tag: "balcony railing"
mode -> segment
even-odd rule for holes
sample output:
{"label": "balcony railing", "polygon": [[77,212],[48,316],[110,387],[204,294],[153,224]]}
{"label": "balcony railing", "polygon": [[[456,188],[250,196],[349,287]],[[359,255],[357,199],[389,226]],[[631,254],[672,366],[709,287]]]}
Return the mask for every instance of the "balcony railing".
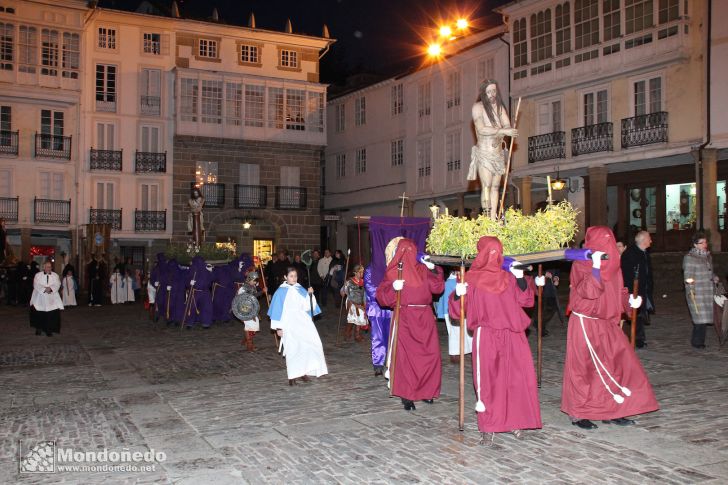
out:
{"label": "balcony railing", "polygon": [[158,153],[160,152],[144,152],[136,151],[135,156],[135,173],[162,173],[166,172],[166,152]]}
{"label": "balcony railing", "polygon": [[277,209],[299,210],[306,209],[307,205],[307,189],[304,187],[298,187],[276,186],[275,207]]}
{"label": "balcony railing", "polygon": [[623,148],[641,146],[650,144],[668,142],[668,112],[655,112],[653,113],[622,119],[621,124],[621,143]]}
{"label": "balcony railing", "polygon": [[72,141],[71,136],[67,136],[37,133],[35,134],[35,157],[64,159],[71,160],[71,151]]}
{"label": "balcony railing", "polygon": [[259,185],[249,185],[235,184],[235,208],[265,208],[267,205],[267,187]]}
{"label": "balcony railing", "polygon": [[57,200],[34,198],[34,222],[41,224],[70,224],[71,200]]}
{"label": "balcony railing", "polygon": [[166,229],[166,210],[161,211],[135,210],[135,232],[164,232]]}
{"label": "balcony railing", "polygon": [[122,162],[123,158],[122,154],[122,150],[98,150],[91,148],[90,151],[90,170],[99,170],[122,171]]}
{"label": "balcony railing", "polygon": [[571,146],[572,156],[577,156],[579,155],[613,150],[613,124],[610,122],[605,122],[572,129]]}
{"label": "balcony railing", "polygon": [[[201,191],[202,194],[205,199],[205,208],[220,208],[224,207],[225,197],[225,185],[220,183],[206,183],[198,187]],[[191,183],[191,189],[196,187],[195,183]]]}
{"label": "balcony railing", "polygon": [[149,96],[142,95],[140,98],[140,113],[143,115],[159,115],[161,112],[161,100],[160,96]]}
{"label": "balcony railing", "polygon": [[90,208],[89,217],[89,224],[110,224],[113,230],[121,230],[122,226],[122,209],[96,209]]}
{"label": "balcony railing", "polygon": [[565,132],[560,131],[531,137],[528,138],[528,162],[533,163],[545,160],[561,158],[565,158]]}
{"label": "balcony railing", "polygon": [[7,222],[18,222],[18,216],[19,198],[17,197],[13,198],[9,197],[0,197],[0,218],[4,219]]}
{"label": "balcony railing", "polygon": [[9,155],[18,155],[18,149],[19,131],[14,131],[0,130],[0,154]]}

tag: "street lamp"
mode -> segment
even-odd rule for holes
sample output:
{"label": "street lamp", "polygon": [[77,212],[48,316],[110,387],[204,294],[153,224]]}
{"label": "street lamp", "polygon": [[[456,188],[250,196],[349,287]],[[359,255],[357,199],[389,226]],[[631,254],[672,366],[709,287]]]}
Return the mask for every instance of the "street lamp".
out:
{"label": "street lamp", "polygon": [[552,190],[557,191],[563,190],[566,186],[567,185],[567,181],[563,179],[560,178],[559,168],[557,164],[557,171],[556,178],[551,181],[550,184]]}
{"label": "street lamp", "polygon": [[464,18],[459,18],[456,22],[456,26],[459,30],[463,30],[467,28],[469,25],[468,20]]}
{"label": "street lamp", "polygon": [[439,33],[441,37],[449,39],[452,35],[452,31],[451,27],[447,25],[440,26]]}
{"label": "street lamp", "polygon": [[433,43],[428,46],[427,51],[428,55],[432,57],[439,57],[442,53],[442,46],[437,43]]}

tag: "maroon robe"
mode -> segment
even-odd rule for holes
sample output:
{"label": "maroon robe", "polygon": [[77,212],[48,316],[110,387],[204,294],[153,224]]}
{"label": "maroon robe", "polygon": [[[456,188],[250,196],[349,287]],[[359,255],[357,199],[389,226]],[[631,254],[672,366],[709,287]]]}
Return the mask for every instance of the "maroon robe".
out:
{"label": "maroon robe", "polygon": [[[473,264],[476,270],[466,276],[468,287],[465,299],[466,321],[469,330],[473,332],[473,349],[472,358],[474,387],[479,398],[485,406],[485,411],[477,413],[478,427],[481,432],[505,432],[521,429],[534,429],[542,427],[536,377],[531,353],[525,332],[531,321],[521,307],[531,307],[534,303],[534,294],[531,284],[521,291],[514,276],[501,270],[502,252],[500,243],[496,238],[484,237],[478,242],[479,256]],[[449,310],[451,318],[460,319],[460,303],[454,292],[450,295]],[[505,282],[494,287],[492,273],[497,269],[501,273],[498,277]],[[496,248],[491,257],[486,255],[490,248]],[[490,278],[479,278],[491,272]]]}
{"label": "maroon robe", "polygon": [[615,238],[609,228],[596,226],[587,229],[585,246],[593,250],[608,253],[609,260],[603,261],[601,270],[593,270],[591,261],[574,262],[570,276],[570,293],[569,306],[572,311],[569,321],[563,380],[561,410],[574,419],[607,420],[646,413],[659,409],[654,393],[638,357],[619,325],[621,312],[632,312],[628,302],[629,293],[623,284]]}
{"label": "maroon robe", "polygon": [[381,307],[395,308],[397,292],[393,288],[392,284],[396,277],[396,266],[399,261],[404,261],[404,286],[401,291],[396,353],[394,365],[394,374],[392,394],[412,401],[430,399],[439,397],[442,377],[440,344],[432,304],[432,295],[442,293],[444,289],[444,281],[441,267],[436,267],[437,275],[416,260],[417,248],[410,239],[403,239],[399,241],[396,253],[377,289],[376,297]]}

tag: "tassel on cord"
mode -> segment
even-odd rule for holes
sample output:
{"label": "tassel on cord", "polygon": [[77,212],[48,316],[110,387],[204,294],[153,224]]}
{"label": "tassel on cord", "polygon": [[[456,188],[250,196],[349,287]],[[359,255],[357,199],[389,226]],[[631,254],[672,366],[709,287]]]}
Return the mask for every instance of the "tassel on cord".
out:
{"label": "tassel on cord", "polygon": [[477,352],[476,359],[477,367],[476,371],[477,377],[477,394],[478,400],[475,407],[476,412],[482,413],[486,411],[485,405],[481,399],[481,393],[480,356],[480,340],[481,326],[476,329],[477,334],[476,336]]}

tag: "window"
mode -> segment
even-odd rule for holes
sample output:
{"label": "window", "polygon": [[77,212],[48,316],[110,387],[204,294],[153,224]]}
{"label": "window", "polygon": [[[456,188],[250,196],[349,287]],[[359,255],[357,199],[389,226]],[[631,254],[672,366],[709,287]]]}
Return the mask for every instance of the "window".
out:
{"label": "window", "polygon": [[198,81],[195,79],[187,79],[183,78],[181,81],[181,117],[182,121],[189,121],[196,122],[197,120],[198,106]]}
{"label": "window", "polygon": [[324,93],[320,92],[308,92],[308,113],[307,122],[309,131],[322,132],[324,131]]}
{"label": "window", "polygon": [[14,36],[15,26],[12,24],[0,22],[0,70],[13,70],[14,52]]}
{"label": "window", "polygon": [[394,167],[398,166],[402,166],[404,161],[404,141],[405,140],[401,139],[391,141],[391,165]]}
{"label": "window", "polygon": [[556,6],[555,11],[556,57],[571,51],[570,12],[570,6],[568,1],[564,3]]}
{"label": "window", "polygon": [[268,126],[272,128],[283,129],[284,107],[284,99],[283,88],[273,87],[268,87]]}
{"label": "window", "polygon": [[142,125],[140,130],[141,138],[141,152],[154,153],[161,153],[162,151],[160,147],[160,128],[157,126]]}
{"label": "window", "polygon": [[658,9],[658,20],[659,24],[662,24],[677,20],[680,18],[679,11],[679,0],[659,0]]}
{"label": "window", "polygon": [[115,208],[115,201],[114,197],[115,193],[115,184],[112,182],[96,182],[96,203],[94,208],[110,210]]}
{"label": "window", "polygon": [[360,148],[356,149],[355,170],[356,175],[362,174],[366,172],[367,154],[366,148]]}
{"label": "window", "polygon": [[624,0],[625,4],[625,31],[626,35],[645,30],[653,26],[653,0]]}
{"label": "window", "polygon": [[19,31],[18,45],[19,51],[18,60],[20,72],[32,73],[36,72],[38,45],[37,28],[21,25]]}
{"label": "window", "polygon": [[198,47],[198,56],[204,58],[217,58],[217,41],[208,39],[200,39]]}
{"label": "window", "polygon": [[460,106],[461,102],[461,92],[460,71],[453,71],[448,73],[446,79],[446,105],[447,109]]}
{"label": "window", "polygon": [[545,134],[562,131],[562,103],[560,99],[551,99],[538,104],[538,126],[537,135]]}
{"label": "window", "polygon": [[143,52],[150,54],[159,55],[161,52],[161,34],[157,33],[143,33]]}
{"label": "window", "polygon": [[489,58],[482,59],[478,61],[476,69],[476,81],[479,83],[485,80],[494,78],[494,74],[495,70],[494,65],[494,58],[488,57]]}
{"label": "window", "polygon": [[159,185],[151,183],[142,183],[140,186],[140,205],[142,211],[159,211]]}
{"label": "window", "polygon": [[0,170],[0,197],[12,197],[13,193],[12,180],[12,172],[9,170]]}
{"label": "window", "polygon": [[[445,151],[447,172],[459,171],[461,168],[461,135],[460,131],[454,131],[456,132],[447,133],[445,137]],[[449,181],[453,183],[453,180]]]}
{"label": "window", "polygon": [[59,151],[64,149],[64,142],[63,138],[64,130],[64,113],[59,111],[41,110],[41,134],[46,136],[42,137],[41,144],[41,148],[48,150],[57,150]]}
{"label": "window", "polygon": [[583,96],[583,126],[589,126],[595,124],[604,123],[609,120],[608,103],[608,91],[603,89],[592,92],[584,93]]}
{"label": "window", "polygon": [[225,111],[226,115],[226,124],[230,125],[239,126],[242,124],[242,83],[227,82],[225,87],[226,99]]}
{"label": "window", "polygon": [[78,79],[79,75],[80,59],[80,34],[64,32],[63,34],[62,55],[62,77],[74,79]]}
{"label": "window", "polygon": [[239,166],[239,183],[242,185],[260,185],[260,167],[258,164],[254,164],[240,163]]}
{"label": "window", "polygon": [[599,11],[598,0],[575,0],[574,17],[575,39],[575,49],[578,50],[594,45],[599,44]]}
{"label": "window", "polygon": [[355,126],[361,126],[366,124],[366,98],[363,96],[355,99]]}
{"label": "window", "polygon": [[265,95],[265,86],[245,84],[245,107],[244,111],[245,119],[245,126],[258,127],[263,127],[264,117]]}
{"label": "window", "polygon": [[65,200],[64,179],[64,174],[56,172],[48,172],[44,171],[39,173],[39,177],[40,189],[39,198],[54,200]]}
{"label": "window", "polygon": [[208,80],[202,80],[201,113],[202,123],[222,124],[222,81]]}
{"label": "window", "polygon": [[662,81],[661,77],[656,77],[652,78],[635,81],[633,85],[634,93],[634,115],[638,116],[662,111]]}
{"label": "window", "polygon": [[620,5],[620,0],[603,0],[603,14],[604,36],[604,41],[611,41],[619,38],[621,30],[620,19],[621,14]]}
{"label": "window", "polygon": [[206,161],[198,161],[196,165],[195,180],[195,184],[198,186],[206,184],[217,183],[218,175],[218,162]]}
{"label": "window", "polygon": [[404,100],[403,93],[403,84],[399,83],[391,87],[391,115],[395,116],[403,113],[403,104]]}
{"label": "window", "polygon": [[[665,219],[667,231],[689,229],[694,229],[697,211],[696,188],[696,183],[685,182],[685,183],[665,185]],[[719,214],[723,206],[719,205]],[[717,192],[720,198],[721,193]]]}
{"label": "window", "polygon": [[258,46],[252,45],[240,45],[240,61],[243,63],[251,63],[255,64],[259,63],[259,50]]}
{"label": "window", "polygon": [[115,146],[115,127],[113,123],[98,122],[96,125],[96,149],[101,150],[114,150]]}
{"label": "window", "polygon": [[11,106],[0,106],[0,131],[11,131],[12,126],[11,119]]}
{"label": "window", "polygon": [[341,103],[336,105],[335,110],[335,128],[336,132],[343,132],[345,129],[345,104]]}
{"label": "window", "polygon": [[533,63],[542,61],[552,56],[551,13],[551,9],[547,9],[536,14],[532,14],[530,20],[531,54],[531,62]]}
{"label": "window", "polygon": [[528,54],[526,30],[526,18],[514,21],[513,32],[514,65],[515,68],[524,66],[528,64]]}
{"label": "window", "polygon": [[299,68],[298,61],[298,53],[297,51],[281,49],[280,54],[280,66],[288,68]]}
{"label": "window", "polygon": [[116,66],[101,64],[96,64],[96,109],[100,111],[116,111]]}
{"label": "window", "polygon": [[431,173],[431,141],[429,138],[417,141],[417,157],[418,177],[429,177]]}
{"label": "window", "polygon": [[116,30],[111,28],[103,27],[98,27],[98,47],[102,49],[109,49],[116,50]]}
{"label": "window", "polygon": [[296,187],[300,186],[300,168],[297,166],[281,166],[281,186],[288,187]]}
{"label": "window", "polygon": [[286,129],[300,131],[305,130],[305,119],[304,112],[305,107],[304,103],[305,97],[305,90],[286,89]]}
{"label": "window", "polygon": [[335,156],[336,178],[341,179],[346,176],[346,154],[339,154]]}
{"label": "window", "polygon": [[140,101],[141,113],[145,115],[159,115],[161,112],[161,70],[157,69],[142,69],[140,79]]}
{"label": "window", "polygon": [[57,76],[58,70],[57,72],[59,57],[59,35],[58,31],[47,29],[43,29],[41,32],[41,43],[42,47],[41,52],[41,75]]}
{"label": "window", "polygon": [[430,116],[431,112],[431,83],[429,82],[418,85],[418,117],[421,118],[426,116]]}

